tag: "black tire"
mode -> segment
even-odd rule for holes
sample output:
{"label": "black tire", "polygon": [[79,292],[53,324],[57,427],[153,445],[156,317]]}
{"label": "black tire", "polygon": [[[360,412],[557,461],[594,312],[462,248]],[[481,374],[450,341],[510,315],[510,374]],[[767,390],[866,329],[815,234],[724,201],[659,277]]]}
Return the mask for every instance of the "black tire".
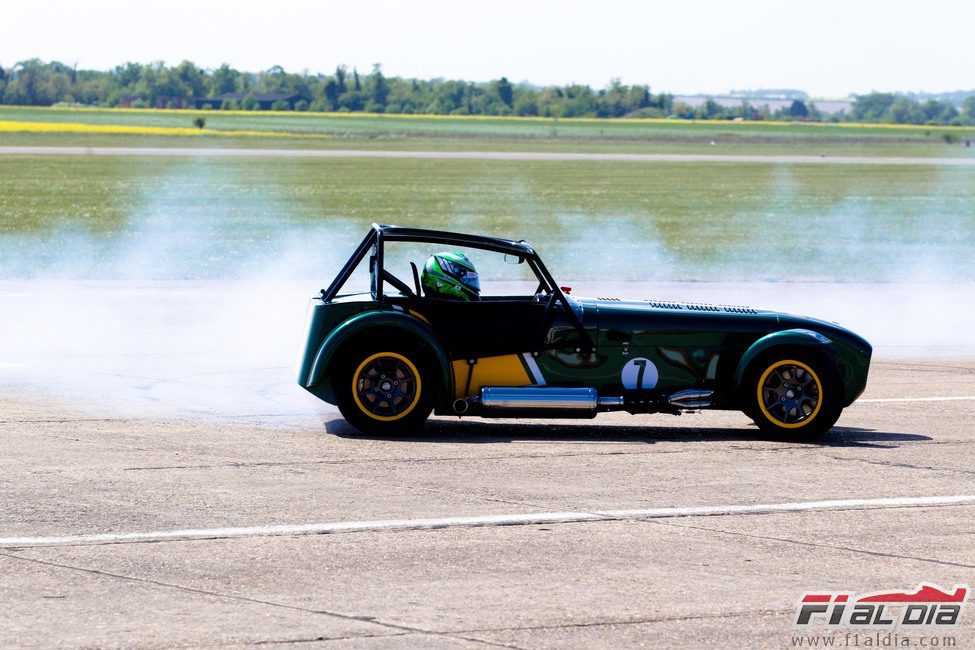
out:
{"label": "black tire", "polygon": [[784,347],[774,349],[756,358],[745,371],[738,392],[739,404],[744,413],[753,419],[764,434],[774,439],[799,441],[815,439],[825,433],[835,424],[843,409],[844,389],[841,375],[835,363],[824,354],[802,348]]}
{"label": "black tire", "polygon": [[434,365],[413,347],[392,343],[387,345],[371,346],[354,346],[337,361],[332,379],[339,409],[346,421],[362,433],[380,436],[398,436],[419,432],[432,410],[439,387]]}

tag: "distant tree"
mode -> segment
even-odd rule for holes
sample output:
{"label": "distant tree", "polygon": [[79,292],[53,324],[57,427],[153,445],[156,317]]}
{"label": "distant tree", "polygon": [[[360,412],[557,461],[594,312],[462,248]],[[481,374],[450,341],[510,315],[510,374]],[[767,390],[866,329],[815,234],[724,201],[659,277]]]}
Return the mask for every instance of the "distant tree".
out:
{"label": "distant tree", "polygon": [[509,107],[513,107],[513,88],[512,86],[506,77],[501,77],[497,82],[495,86],[498,96],[502,102]]}
{"label": "distant tree", "polygon": [[882,117],[887,121],[904,124],[914,123],[918,124],[926,122],[924,113],[916,102],[908,97],[897,96]]}
{"label": "distant tree", "polygon": [[961,111],[962,118],[971,123],[975,123],[975,95],[970,95],[963,100]]}
{"label": "distant tree", "polygon": [[365,107],[368,98],[366,94],[360,91],[350,91],[345,93],[341,96],[339,109],[349,111],[362,111]]}
{"label": "distant tree", "polygon": [[128,62],[115,68],[111,74],[118,85],[123,88],[135,86],[139,81],[142,75],[142,66],[134,62]]}
{"label": "distant tree", "polygon": [[249,93],[243,98],[241,105],[242,110],[257,110],[259,107],[257,100],[253,93]]}
{"label": "distant tree", "polygon": [[208,84],[210,93],[214,96],[229,93],[237,92],[240,77],[240,73],[226,64],[222,64],[219,68],[215,69],[210,75]]}
{"label": "distant tree", "polygon": [[958,110],[950,104],[933,99],[930,99],[919,107],[924,116],[929,124],[949,124],[953,120],[959,116]]}
{"label": "distant tree", "polygon": [[284,100],[275,100],[271,106],[271,110],[276,111],[281,111],[290,110],[291,106],[288,101]]}
{"label": "distant tree", "polygon": [[794,118],[806,118],[809,114],[809,110],[806,105],[805,102],[799,99],[794,99],[790,107],[789,114]]}
{"label": "distant tree", "polygon": [[889,93],[878,93],[874,92],[867,95],[860,95],[856,96],[851,113],[852,118],[856,121],[881,121],[897,97],[893,94]]}
{"label": "distant tree", "polygon": [[205,71],[198,69],[191,61],[183,61],[171,71],[172,78],[183,86],[181,93],[173,93],[184,97],[200,97],[206,95]]}
{"label": "distant tree", "polygon": [[389,87],[383,75],[379,64],[374,64],[371,82],[372,86],[371,93],[371,101],[376,112],[384,112],[389,94]]}
{"label": "distant tree", "polygon": [[736,117],[740,117],[747,120],[754,120],[758,115],[758,110],[754,108],[751,104],[743,100],[737,112]]}
{"label": "distant tree", "polygon": [[339,99],[342,93],[340,83],[335,79],[330,78],[325,84],[323,92],[327,110],[336,110],[339,106]]}
{"label": "distant tree", "polygon": [[648,86],[632,86],[627,92],[623,102],[625,113],[629,113],[651,107],[651,95]]}
{"label": "distant tree", "polygon": [[[724,106],[711,99],[696,108],[674,102],[674,97],[666,93],[653,94],[646,85],[627,85],[614,78],[608,86],[597,89],[580,84],[539,88],[512,84],[505,76],[484,84],[457,80],[386,77],[377,64],[367,76],[340,65],[332,75],[287,72],[278,65],[259,73],[241,72],[226,64],[204,71],[188,60],[171,67],[161,62],[142,64],[129,61],[108,71],[77,69],[76,65],[31,59],[0,70],[0,101],[13,104],[42,105],[73,102],[94,105],[170,106],[174,108],[193,106],[193,99],[241,92],[248,109],[260,109],[255,96],[266,93],[293,95],[290,106],[298,110],[371,111],[408,114],[425,113],[496,115],[536,115],[546,117],[652,117],[675,116],[703,119],[768,119],[772,117],[838,122],[855,120],[940,125],[975,125],[975,98],[958,93],[928,99],[888,93],[871,93],[857,97],[850,110],[825,116],[804,95],[792,93],[786,106],[773,113],[766,104]],[[224,110],[240,108],[234,101],[219,102]]]}
{"label": "distant tree", "polygon": [[518,95],[514,101],[513,110],[514,114],[521,116],[534,116],[539,114],[538,106],[534,98],[530,95],[526,93]]}
{"label": "distant tree", "polygon": [[722,106],[709,97],[698,110],[699,116],[705,119],[711,119],[719,117],[722,113]]}

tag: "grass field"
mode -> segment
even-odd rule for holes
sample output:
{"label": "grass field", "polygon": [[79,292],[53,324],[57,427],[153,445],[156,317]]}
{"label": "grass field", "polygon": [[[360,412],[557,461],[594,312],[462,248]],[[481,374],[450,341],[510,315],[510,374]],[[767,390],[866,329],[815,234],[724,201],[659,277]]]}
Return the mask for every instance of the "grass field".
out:
{"label": "grass field", "polygon": [[[928,166],[860,166],[658,162],[462,160],[88,157],[0,155],[0,267],[6,276],[209,278],[283,273],[326,280],[367,226],[374,221],[471,231],[532,240],[562,278],[635,279],[747,279],[896,280],[970,276],[975,262],[975,169]],[[966,138],[968,131],[919,127],[617,120],[553,120],[196,111],[92,110],[0,107],[0,145],[283,147],[601,152],[970,156],[975,149],[945,142],[943,134]],[[205,115],[208,125],[200,136],[186,130],[194,116]],[[18,132],[16,124],[29,124],[35,132]],[[129,132],[90,132],[116,128]]]}
{"label": "grass field", "polygon": [[[975,138],[975,128],[925,127],[921,126],[736,122],[692,122],[680,120],[628,120],[512,118],[304,113],[112,109],[75,109],[0,107],[0,145],[58,144],[104,146],[240,146],[510,150],[704,152],[760,153],[773,149],[778,153],[827,153],[833,155],[975,156],[975,149],[964,146],[965,140]],[[75,132],[20,132],[17,127],[41,129],[46,125],[75,125]],[[207,126],[197,134],[185,134],[195,117],[205,117]],[[219,135],[231,131],[249,131],[251,135],[234,138]],[[114,128],[120,133],[95,133],[90,130]],[[161,129],[172,131],[168,134],[153,133]],[[142,128],[145,134],[130,132]]]}
{"label": "grass field", "polygon": [[473,160],[103,158],[17,156],[0,158],[0,257],[6,276],[57,274],[73,277],[215,277],[286,273],[326,280],[372,221],[471,231],[532,240],[561,277],[607,279],[744,279],[901,280],[970,274],[975,263],[975,170],[962,168],[871,166],[858,167],[709,163],[522,162]]}

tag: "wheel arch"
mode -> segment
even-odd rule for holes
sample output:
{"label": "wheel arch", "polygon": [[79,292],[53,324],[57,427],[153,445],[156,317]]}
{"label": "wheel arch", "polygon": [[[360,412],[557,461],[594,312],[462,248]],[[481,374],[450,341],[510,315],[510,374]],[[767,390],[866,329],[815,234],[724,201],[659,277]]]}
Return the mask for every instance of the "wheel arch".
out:
{"label": "wheel arch", "polygon": [[319,347],[310,370],[305,388],[325,401],[334,404],[336,400],[331,374],[332,368],[346,346],[360,339],[394,333],[397,338],[414,341],[428,352],[438,371],[437,375],[445,394],[450,394],[452,386],[451,364],[445,350],[428,325],[415,316],[397,311],[385,310],[369,312],[352,317],[328,334]]}
{"label": "wheel arch", "polygon": [[815,331],[804,329],[792,329],[773,332],[758,339],[749,346],[738,362],[734,377],[734,385],[736,392],[741,390],[741,383],[749,366],[759,357],[775,348],[784,347],[798,347],[825,352],[833,349],[833,343],[831,339]]}

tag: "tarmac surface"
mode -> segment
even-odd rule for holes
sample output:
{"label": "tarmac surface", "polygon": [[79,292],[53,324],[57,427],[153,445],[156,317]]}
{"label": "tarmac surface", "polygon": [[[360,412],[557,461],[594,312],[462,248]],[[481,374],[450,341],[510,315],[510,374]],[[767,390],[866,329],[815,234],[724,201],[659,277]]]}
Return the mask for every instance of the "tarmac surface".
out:
{"label": "tarmac surface", "polygon": [[0,146],[0,155],[161,156],[222,157],[351,158],[448,159],[534,161],[687,162],[724,163],[863,165],[922,166],[975,166],[975,158],[963,157],[956,158],[936,157],[874,156],[782,155],[690,154],[587,153],[551,152],[437,151],[359,150],[325,149],[266,149],[186,147],[113,147],[27,146]]}
{"label": "tarmac surface", "polygon": [[[940,585],[971,584],[975,560],[975,358],[878,358],[867,391],[818,445],[764,441],[743,414],[710,412],[675,416],[602,415],[591,421],[522,421],[434,418],[423,432],[397,440],[360,437],[328,405],[276,418],[242,402],[236,415],[162,417],[156,414],[118,413],[95,400],[66,400],[42,393],[12,371],[0,375],[0,503],[0,647],[154,647],[318,643],[330,647],[536,647],[756,645],[786,647],[802,632],[792,626],[797,602],[803,592],[830,589],[854,592],[913,589],[922,581]],[[960,625],[947,631],[897,632],[911,637],[951,635],[960,648],[975,643],[974,613],[966,609]],[[845,637],[817,626],[808,633]]]}

